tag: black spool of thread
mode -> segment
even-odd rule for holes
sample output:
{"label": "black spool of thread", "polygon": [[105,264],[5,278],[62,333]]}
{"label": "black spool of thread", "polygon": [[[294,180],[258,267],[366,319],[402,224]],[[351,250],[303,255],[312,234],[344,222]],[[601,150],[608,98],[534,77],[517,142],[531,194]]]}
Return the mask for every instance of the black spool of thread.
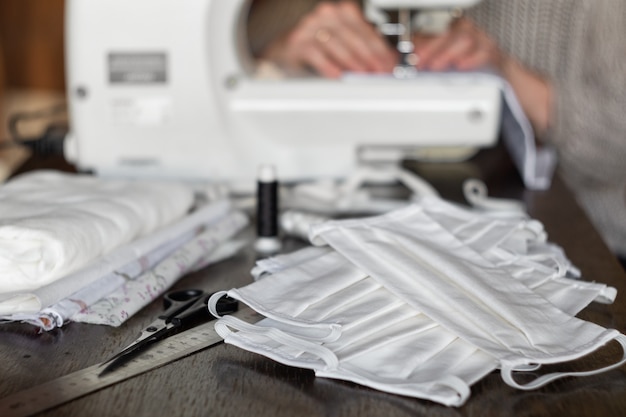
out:
{"label": "black spool of thread", "polygon": [[257,252],[269,254],[274,253],[279,251],[281,247],[281,242],[279,238],[279,229],[278,214],[279,210],[278,203],[278,183],[274,166],[270,165],[262,165],[259,169],[257,183],[257,239],[255,243],[255,248]]}

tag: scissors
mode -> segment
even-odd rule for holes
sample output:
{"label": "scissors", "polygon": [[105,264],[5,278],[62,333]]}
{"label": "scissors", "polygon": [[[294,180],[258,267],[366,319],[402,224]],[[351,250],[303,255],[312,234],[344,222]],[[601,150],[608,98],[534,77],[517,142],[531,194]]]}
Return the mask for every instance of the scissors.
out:
{"label": "scissors", "polygon": [[[147,349],[156,342],[169,337],[179,332],[196,326],[202,323],[215,319],[208,310],[207,303],[211,295],[199,289],[188,289],[165,293],[163,301],[165,310],[156,320],[143,330],[139,338],[118,353],[101,364],[105,367],[99,375],[101,376],[114,370],[139,353]],[[216,306],[219,314],[229,314],[238,310],[238,301],[228,297],[221,297]]]}

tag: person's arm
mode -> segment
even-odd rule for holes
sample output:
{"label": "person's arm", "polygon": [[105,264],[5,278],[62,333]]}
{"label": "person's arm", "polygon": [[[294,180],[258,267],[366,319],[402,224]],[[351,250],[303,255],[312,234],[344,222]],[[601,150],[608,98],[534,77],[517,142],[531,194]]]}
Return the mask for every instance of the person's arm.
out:
{"label": "person's arm", "polygon": [[[595,1],[585,16],[586,26],[580,44],[576,46],[576,59],[571,62],[573,70],[570,76],[554,79],[554,93],[553,122],[546,138],[559,149],[561,162],[571,174],[575,172],[580,179],[588,184],[621,184],[626,194],[626,43],[624,39],[626,16],[626,1]],[[626,206],[626,195],[622,194],[622,201]]]}

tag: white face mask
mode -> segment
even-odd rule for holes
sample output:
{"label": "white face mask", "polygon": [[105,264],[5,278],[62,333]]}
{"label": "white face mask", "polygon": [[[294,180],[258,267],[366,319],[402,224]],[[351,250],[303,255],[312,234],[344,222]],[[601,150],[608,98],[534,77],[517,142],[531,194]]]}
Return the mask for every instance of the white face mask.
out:
{"label": "white face mask", "polygon": [[[559,363],[579,358],[614,340],[626,346],[626,338],[615,330],[608,330],[568,315],[499,268],[448,232],[424,212],[420,206],[416,205],[374,218],[331,222],[314,227],[311,233],[312,241],[328,244],[394,294],[450,331],[497,359],[502,367],[502,376],[507,383],[518,388],[533,388],[565,374],[546,375],[525,386],[519,385],[513,380],[512,371],[533,364]],[[621,363],[595,372],[599,372],[619,366],[626,361],[626,354]]]}
{"label": "white face mask", "polygon": [[[497,361],[447,330],[405,303],[329,248],[308,248],[301,251],[259,261],[255,272],[267,278],[238,290],[229,291],[230,295],[250,305],[271,319],[264,320],[257,326],[252,326],[230,317],[222,319],[217,327],[227,342],[264,355],[286,364],[314,369],[319,376],[348,380],[389,392],[429,399],[448,405],[461,405],[469,395],[469,386],[497,367]],[[570,303],[569,299],[580,299],[578,287],[569,285],[581,283],[565,279],[560,288],[561,296],[556,301]],[[590,302],[604,286],[596,285],[587,289],[586,302]],[[291,294],[298,294],[295,301]]]}
{"label": "white face mask", "polygon": [[560,248],[547,242],[547,235],[541,223],[521,215],[502,216],[492,211],[484,212],[464,208],[437,198],[425,197],[419,200],[419,204],[425,214],[442,228],[457,239],[491,262],[496,266],[514,266],[518,268],[536,268],[541,269],[544,276],[554,276],[549,270],[561,276],[566,274],[575,277],[579,277],[579,272],[571,263]]}
{"label": "white face mask", "polygon": [[[563,277],[580,277],[580,271],[574,267],[561,248],[547,241],[547,235],[541,223],[518,214],[505,216],[492,212],[471,210],[452,204],[440,199],[425,197],[420,200],[420,206],[426,215],[464,244],[468,246],[496,266],[501,268],[570,315],[575,315],[593,300],[603,303],[613,303],[617,294],[616,289],[601,284],[579,281],[575,283]],[[577,287],[575,296],[571,296],[572,286]]]}
{"label": "white face mask", "polygon": [[[230,317],[221,318],[215,327],[226,342],[264,355],[286,364],[315,370],[318,376],[348,380],[389,392],[433,400],[448,405],[460,406],[468,398],[470,385],[495,368],[497,364],[495,360],[444,329],[435,322],[396,297],[336,252],[325,250],[317,257],[275,273],[243,288],[229,291],[230,296],[246,303],[270,319],[251,325]],[[286,264],[312,255],[310,250],[305,257],[298,253],[291,257],[281,257]],[[295,302],[289,296],[279,299],[276,294],[300,294]],[[209,303],[212,309],[220,296],[216,295]],[[277,262],[273,262],[273,267],[278,268]],[[326,325],[326,333],[320,330]]]}

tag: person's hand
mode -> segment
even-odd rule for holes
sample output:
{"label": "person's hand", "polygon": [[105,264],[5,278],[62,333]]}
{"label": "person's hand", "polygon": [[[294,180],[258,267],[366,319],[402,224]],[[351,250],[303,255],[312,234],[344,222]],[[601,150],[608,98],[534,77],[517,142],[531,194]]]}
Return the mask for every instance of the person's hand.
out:
{"label": "person's hand", "polygon": [[344,72],[365,72],[380,73],[392,71],[398,59],[395,49],[391,47],[373,25],[367,21],[358,5],[352,1],[322,2],[314,10],[304,17],[300,21],[291,31],[268,47],[262,54],[262,58],[271,60],[288,71],[306,70],[311,69],[324,77],[337,78]]}
{"label": "person's hand", "polygon": [[507,57],[492,38],[479,28],[470,20],[466,18],[459,18],[452,23],[447,31],[440,35],[432,36],[417,34],[413,37],[415,52],[418,58],[417,69],[439,71],[450,69],[465,71],[483,68],[490,68],[502,72]]}

